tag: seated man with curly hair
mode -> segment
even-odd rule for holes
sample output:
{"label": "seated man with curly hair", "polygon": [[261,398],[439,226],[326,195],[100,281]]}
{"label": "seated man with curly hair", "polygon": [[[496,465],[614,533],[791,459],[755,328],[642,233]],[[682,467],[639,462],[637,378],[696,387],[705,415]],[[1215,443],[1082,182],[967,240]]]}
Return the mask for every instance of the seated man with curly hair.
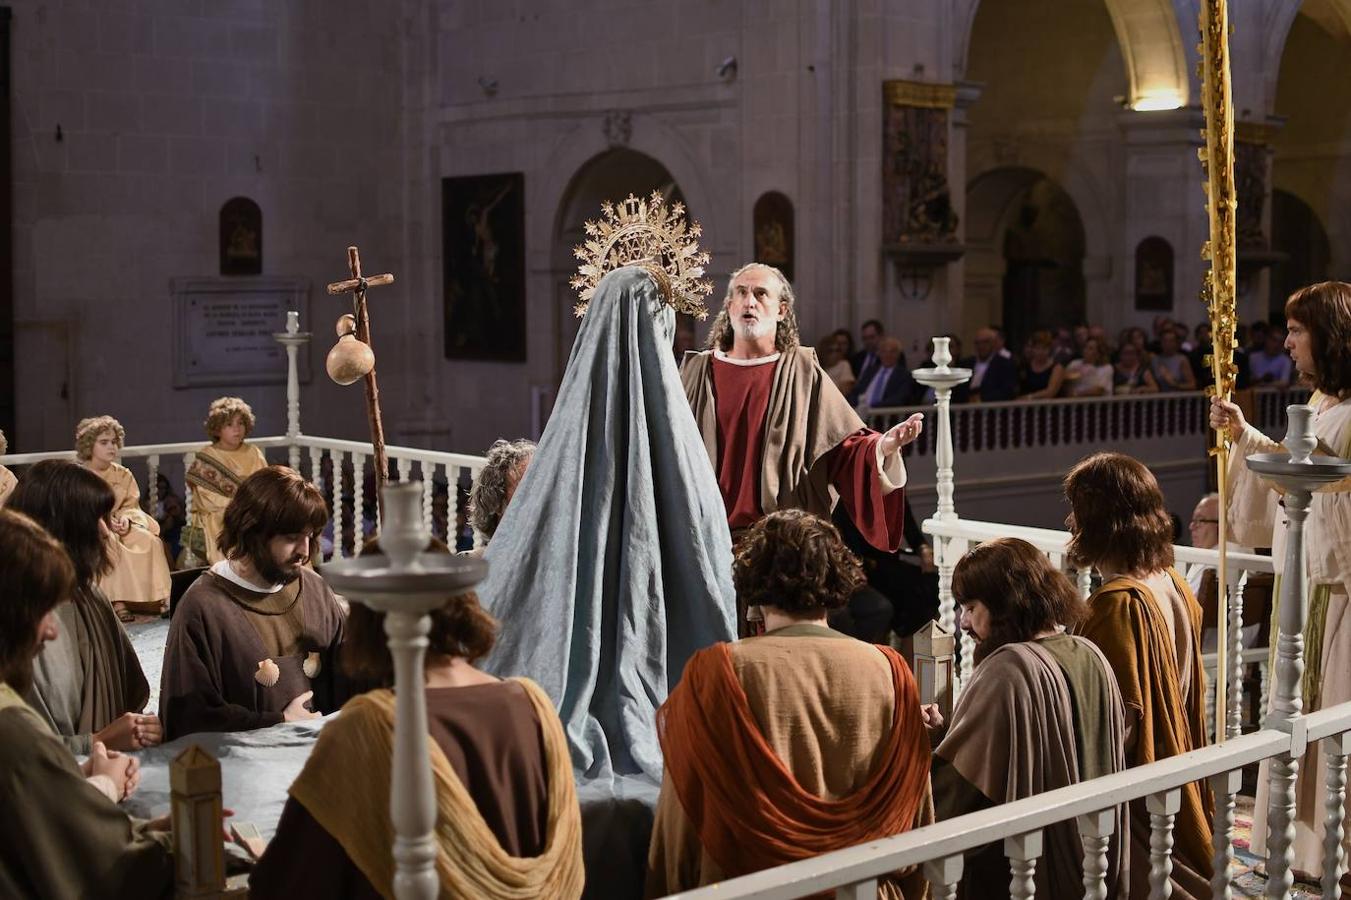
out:
{"label": "seated man with curly hair", "polygon": [[479,557],[493,536],[536,451],[536,443],[523,439],[512,441],[498,439],[488,450],[485,464],[476,477],[469,498],[469,520],[475,531],[483,536],[483,545],[464,552]]}
{"label": "seated man with curly hair", "polygon": [[[933,820],[928,778],[930,753],[925,721],[932,713],[921,709],[916,684],[903,658],[889,647],[863,643],[831,630],[826,623],[827,611],[842,606],[863,580],[861,569],[831,524],[799,509],[773,512],[751,527],[738,547],[732,576],[741,601],[762,607],[767,632],[762,636],[712,646],[693,655],[657,718],[665,766],[650,848],[646,889],[648,896],[662,896],[893,835]],[[923,883],[916,873],[899,873],[881,883],[883,897],[923,896]]]}
{"label": "seated man with curly hair", "polygon": [[184,529],[182,541],[184,546],[180,567],[218,563],[223,559],[218,543],[223,527],[224,511],[240,485],[249,475],[266,467],[267,463],[262,451],[245,440],[255,426],[255,417],[249,404],[239,397],[221,397],[211,403],[204,427],[212,443],[198,450],[185,478],[191,493],[192,509],[191,523]]}

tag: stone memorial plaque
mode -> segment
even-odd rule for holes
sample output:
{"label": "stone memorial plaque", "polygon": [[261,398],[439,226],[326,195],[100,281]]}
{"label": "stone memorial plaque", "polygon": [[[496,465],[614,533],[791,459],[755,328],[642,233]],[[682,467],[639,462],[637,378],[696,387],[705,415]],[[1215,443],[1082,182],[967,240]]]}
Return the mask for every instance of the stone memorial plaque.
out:
{"label": "stone memorial plaque", "polygon": [[[174,387],[285,384],[287,375],[286,351],[272,336],[285,330],[288,310],[299,311],[302,324],[308,321],[309,282],[302,279],[272,278],[253,279],[185,278],[171,281],[174,346]],[[308,345],[300,349],[298,363],[301,382],[308,382],[310,371]]]}

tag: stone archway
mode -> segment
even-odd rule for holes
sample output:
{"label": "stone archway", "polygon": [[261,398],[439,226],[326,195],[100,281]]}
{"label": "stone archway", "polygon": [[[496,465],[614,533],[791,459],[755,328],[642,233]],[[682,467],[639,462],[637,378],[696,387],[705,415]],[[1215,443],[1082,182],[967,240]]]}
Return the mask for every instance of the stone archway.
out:
{"label": "stone archway", "polygon": [[1282,317],[1285,300],[1299,287],[1328,279],[1331,259],[1331,246],[1327,232],[1313,209],[1293,193],[1278,189],[1272,191],[1271,222],[1272,249],[1285,256],[1272,267],[1268,308],[1268,315]]}
{"label": "stone archway", "polygon": [[[683,192],[665,165],[653,157],[633,149],[620,147],[605,151],[587,160],[571,178],[560,199],[552,232],[550,267],[554,273],[556,361],[555,382],[561,377],[580,323],[571,313],[574,297],[568,281],[578,265],[572,250],[585,240],[584,223],[601,215],[601,203],[621,201],[630,194],[645,197],[658,190],[668,204],[679,202],[688,206]],[[697,221],[697,211],[691,210],[686,214]]]}
{"label": "stone archway", "polygon": [[[1186,48],[1172,0],[1103,0],[1120,46],[1129,84],[1128,105],[1137,110],[1171,109],[1186,105],[1191,93]],[[986,4],[1013,0],[958,0],[954,5],[954,20],[958,23],[955,52],[956,72],[963,74],[968,70],[971,37],[980,7]]]}
{"label": "stone archway", "polygon": [[1002,324],[1008,333],[1010,347],[1015,350],[1032,330],[1073,324],[1086,318],[1086,286],[1083,267],[1086,240],[1083,220],[1073,199],[1059,184],[1034,168],[1007,166],[984,172],[967,186],[967,249],[964,292],[965,334],[992,322]]}

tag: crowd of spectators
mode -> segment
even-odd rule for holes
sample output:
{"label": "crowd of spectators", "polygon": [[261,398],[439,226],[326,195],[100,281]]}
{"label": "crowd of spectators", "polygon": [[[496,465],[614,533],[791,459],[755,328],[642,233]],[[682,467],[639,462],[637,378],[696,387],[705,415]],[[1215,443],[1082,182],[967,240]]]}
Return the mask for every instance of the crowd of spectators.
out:
{"label": "crowd of spectators", "polygon": [[[1208,358],[1213,348],[1209,323],[1203,322],[1191,328],[1166,316],[1156,316],[1152,324],[1152,335],[1139,327],[1124,328],[1113,340],[1102,326],[1085,324],[1031,332],[1018,352],[1008,349],[1004,330],[996,325],[977,330],[972,339],[973,354],[963,355],[961,339],[948,333],[954,363],[974,371],[970,382],[954,390],[953,403],[984,402],[1195,391],[1213,382]],[[885,332],[885,326],[875,318],[862,324],[858,350],[850,331],[842,328],[823,336],[816,346],[822,367],[852,404],[870,409],[932,402],[932,392],[916,382],[910,374],[901,340]],[[1238,389],[1262,385],[1286,387],[1296,378],[1286,346],[1285,327],[1260,321],[1250,327],[1239,325],[1235,355]],[[932,359],[926,357],[920,366],[932,366]]]}

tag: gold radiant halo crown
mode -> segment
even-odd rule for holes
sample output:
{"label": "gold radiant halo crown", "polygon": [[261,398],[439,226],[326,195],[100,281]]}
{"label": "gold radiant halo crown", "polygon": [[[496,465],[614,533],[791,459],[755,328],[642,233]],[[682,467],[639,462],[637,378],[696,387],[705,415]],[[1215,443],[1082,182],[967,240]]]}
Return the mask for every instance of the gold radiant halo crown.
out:
{"label": "gold radiant halo crown", "polygon": [[581,264],[570,283],[580,296],[573,309],[578,318],[584,315],[600,281],[610,271],[628,265],[642,266],[652,274],[666,302],[677,311],[702,319],[708,315],[703,300],[714,290],[711,281],[702,278],[711,256],[698,248],[698,241],[703,229],[695,222],[686,223],[684,205],[678,202],[667,208],[660,191],[655,191],[645,200],[631,194],[618,205],[607,201],[602,204],[602,219],[585,222],[586,241],[574,248],[574,254]]}

